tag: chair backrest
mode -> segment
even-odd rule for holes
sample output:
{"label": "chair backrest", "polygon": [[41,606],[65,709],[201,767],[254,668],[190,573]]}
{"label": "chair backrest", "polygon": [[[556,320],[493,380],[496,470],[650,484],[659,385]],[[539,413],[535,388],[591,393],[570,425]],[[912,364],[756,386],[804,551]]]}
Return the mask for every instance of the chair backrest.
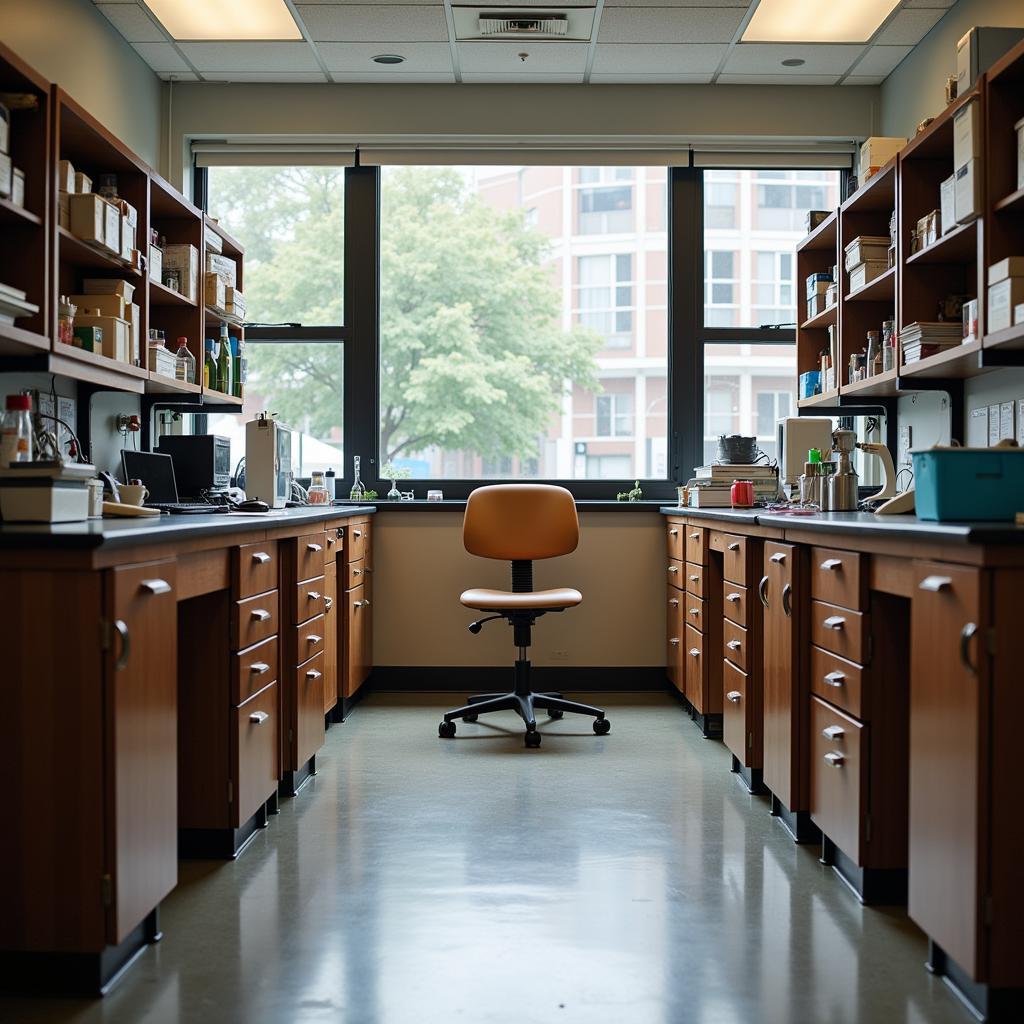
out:
{"label": "chair backrest", "polygon": [[565,488],[543,484],[506,484],[481,487],[471,492],[465,510],[463,537],[466,550],[475,555],[509,561],[544,559],[570,553],[577,548],[579,537],[579,526],[575,503],[572,494]]}

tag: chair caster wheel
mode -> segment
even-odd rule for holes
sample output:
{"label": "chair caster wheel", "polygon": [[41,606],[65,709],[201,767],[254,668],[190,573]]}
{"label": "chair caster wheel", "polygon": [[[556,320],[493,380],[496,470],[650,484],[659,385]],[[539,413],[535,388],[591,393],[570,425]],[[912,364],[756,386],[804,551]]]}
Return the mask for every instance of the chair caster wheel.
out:
{"label": "chair caster wheel", "polygon": [[456,725],[454,721],[443,721],[439,724],[438,731],[439,737],[444,738],[453,738],[456,733]]}
{"label": "chair caster wheel", "polygon": [[525,746],[528,748],[539,748],[541,744],[541,734],[537,732],[527,732],[525,735]]}
{"label": "chair caster wheel", "polygon": [[562,719],[564,716],[564,712],[560,710],[549,710],[548,714],[551,719],[556,720]]}
{"label": "chair caster wheel", "polygon": [[478,715],[474,714],[470,714],[472,715],[467,715],[463,716],[463,721],[472,723],[478,721]]}
{"label": "chair caster wheel", "polygon": [[593,730],[598,735],[607,735],[610,731],[611,725],[609,720],[605,719],[595,719],[593,723]]}

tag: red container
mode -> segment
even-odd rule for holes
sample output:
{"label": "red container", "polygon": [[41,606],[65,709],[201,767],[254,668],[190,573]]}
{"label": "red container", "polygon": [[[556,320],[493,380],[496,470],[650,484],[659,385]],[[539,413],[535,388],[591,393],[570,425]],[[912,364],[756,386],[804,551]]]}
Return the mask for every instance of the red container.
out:
{"label": "red container", "polygon": [[733,482],[731,489],[731,503],[734,508],[749,508],[753,506],[754,502],[754,491],[752,481],[737,480]]}

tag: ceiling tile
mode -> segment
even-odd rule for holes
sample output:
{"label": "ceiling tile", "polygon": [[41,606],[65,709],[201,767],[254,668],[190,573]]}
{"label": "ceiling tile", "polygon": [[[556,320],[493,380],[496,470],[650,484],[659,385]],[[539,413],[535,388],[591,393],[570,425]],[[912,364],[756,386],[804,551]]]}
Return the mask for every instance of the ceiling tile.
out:
{"label": "ceiling tile", "polygon": [[[494,75],[498,74],[515,75],[517,80],[522,75],[555,73],[568,75],[581,74],[585,71],[588,43],[525,42],[466,42],[458,44],[458,54],[461,71],[467,73]],[[522,61],[517,55],[522,52],[528,52],[528,60]]]}
{"label": "ceiling tile", "polygon": [[859,85],[864,86],[871,86],[880,84],[884,80],[883,76],[869,76],[851,75],[844,79],[841,84],[845,86]]}
{"label": "ceiling tile", "polygon": [[529,73],[513,74],[498,72],[490,73],[465,73],[461,76],[464,82],[472,84],[524,83],[545,84],[583,84],[583,73],[571,74],[548,73],[544,74],[533,74]]}
{"label": "ceiling tile", "polygon": [[793,74],[791,69],[779,69],[786,74],[770,75],[721,74],[717,80],[717,84],[728,85],[790,85],[811,86],[816,85],[827,86],[837,84],[840,78],[839,74],[827,75],[806,75],[802,76]]}
{"label": "ceiling tile", "polygon": [[[350,74],[391,72],[396,74],[452,72],[451,52],[448,42],[409,43],[397,44],[391,42],[374,42],[370,43],[318,43],[318,49],[325,64],[330,71]],[[372,57],[385,53],[397,53],[407,59],[400,65],[381,65],[373,63]]]}
{"label": "ceiling tile", "polygon": [[327,76],[322,72],[291,72],[203,72],[204,80],[216,82],[259,83],[293,83],[324,82],[328,81]]}
{"label": "ceiling tile", "polygon": [[398,41],[448,41],[448,32],[443,6],[436,3],[432,5],[322,5],[316,6],[298,5],[297,10],[313,39],[318,42],[323,41],[353,42],[387,39]]}
{"label": "ceiling tile", "polygon": [[[730,74],[786,74],[803,78],[808,75],[838,75],[846,71],[861,53],[862,47],[856,45],[741,43],[733,47],[723,71]],[[782,67],[782,60],[791,58],[803,59],[806,63],[800,68]]]}
{"label": "ceiling tile", "polygon": [[361,83],[386,84],[390,83],[413,84],[450,84],[455,82],[454,72],[442,73],[404,73],[397,71],[393,68],[387,69],[382,67],[380,73],[368,72],[360,74],[352,74],[332,72],[331,77],[335,83]]}
{"label": "ceiling tile", "polygon": [[851,74],[859,76],[886,76],[893,71],[906,56],[913,50],[913,46],[899,46],[875,45],[868,48],[861,60],[851,70]]}
{"label": "ceiling tile", "polygon": [[[710,0],[605,0],[605,9],[622,7],[632,8],[707,8]],[[748,8],[753,0],[720,0],[714,6],[718,8]]]}
{"label": "ceiling tile", "polygon": [[938,8],[947,9],[953,6],[956,0],[904,0],[903,6],[910,9],[929,8]]}
{"label": "ceiling tile", "polygon": [[590,79],[591,84],[709,84],[712,79],[712,73],[698,74],[682,74],[656,73],[650,74],[638,72],[630,74],[591,74]]}
{"label": "ceiling tile", "polygon": [[555,10],[565,8],[593,8],[596,4],[596,0],[558,0],[554,3],[549,0],[498,0],[488,3],[484,0],[462,0],[462,2],[453,2],[452,7],[465,7],[495,9],[510,9],[515,10],[535,8],[543,8],[549,10]]}
{"label": "ceiling tile", "polygon": [[688,43],[731,42],[744,15],[744,11],[737,9],[694,8],[684,9],[655,8],[651,9],[628,9],[606,10],[601,17],[599,43],[663,43],[667,40],[684,40]]}
{"label": "ceiling tile", "polygon": [[592,72],[604,74],[647,73],[690,74],[713,73],[728,49],[727,44],[598,44]]}
{"label": "ceiling tile", "polygon": [[153,70],[159,72],[186,72],[191,70],[189,66],[182,58],[173,45],[166,43],[133,43],[133,47]]}
{"label": "ceiling tile", "polygon": [[874,43],[889,44],[917,44],[944,15],[945,11],[941,9],[900,10],[874,39]]}
{"label": "ceiling tile", "polygon": [[166,36],[145,10],[134,3],[97,3],[97,7],[128,42],[166,42]]}
{"label": "ceiling tile", "polygon": [[272,42],[239,41],[235,42],[191,42],[179,44],[182,51],[198,70],[220,72],[235,71],[250,72],[256,69],[281,72],[294,71],[316,71],[318,67],[311,47],[304,42]]}

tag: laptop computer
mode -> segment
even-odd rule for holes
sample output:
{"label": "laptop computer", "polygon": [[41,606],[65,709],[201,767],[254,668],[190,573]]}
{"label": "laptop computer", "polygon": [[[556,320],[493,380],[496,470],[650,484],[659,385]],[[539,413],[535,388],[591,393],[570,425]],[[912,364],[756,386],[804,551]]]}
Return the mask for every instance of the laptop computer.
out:
{"label": "laptop computer", "polygon": [[143,452],[123,448],[121,454],[123,475],[125,480],[139,479],[150,490],[145,506],[174,514],[206,514],[227,513],[227,507],[200,501],[180,501],[178,493],[172,457],[166,454]]}

